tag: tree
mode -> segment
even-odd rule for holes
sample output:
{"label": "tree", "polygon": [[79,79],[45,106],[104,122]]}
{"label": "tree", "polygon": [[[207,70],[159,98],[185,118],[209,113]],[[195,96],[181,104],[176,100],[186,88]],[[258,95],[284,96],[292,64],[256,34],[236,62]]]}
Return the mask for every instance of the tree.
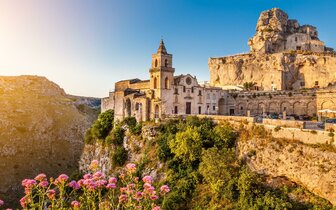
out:
{"label": "tree", "polygon": [[99,139],[105,139],[105,138],[111,130],[113,127],[114,115],[114,111],[112,110],[108,110],[105,112],[101,113],[98,117],[98,118],[94,123],[92,127],[91,131],[93,135],[94,136]]}
{"label": "tree", "polygon": [[191,162],[199,159],[200,157],[202,148],[201,137],[197,129],[193,127],[187,127],[186,131],[181,131],[177,133],[175,139],[173,139],[169,142],[169,146],[172,152],[173,153],[174,153],[176,158],[183,160],[181,161]]}

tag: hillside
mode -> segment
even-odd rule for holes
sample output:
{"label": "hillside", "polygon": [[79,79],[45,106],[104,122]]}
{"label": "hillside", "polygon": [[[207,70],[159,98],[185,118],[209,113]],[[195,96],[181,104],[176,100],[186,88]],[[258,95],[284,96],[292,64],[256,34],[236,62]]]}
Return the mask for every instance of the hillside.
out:
{"label": "hillside", "polygon": [[[88,171],[91,160],[98,160],[103,173],[107,175],[116,175],[124,164],[129,162],[136,163],[138,169],[136,173],[143,176],[149,175],[160,184],[166,184],[171,187],[171,193],[161,202],[162,209],[316,209],[332,209],[333,199],[320,191],[325,191],[325,187],[319,188],[311,177],[322,176],[325,171],[319,170],[306,164],[305,156],[292,156],[299,152],[291,152],[278,146],[274,148],[275,140],[264,134],[265,130],[260,127],[251,127],[244,124],[233,126],[227,123],[217,124],[208,119],[199,119],[195,117],[189,117],[185,120],[177,119],[155,124],[151,122],[136,124],[132,118],[127,118],[121,122],[114,123],[114,127],[103,135],[99,132],[104,123],[98,126],[96,122],[86,137],[86,143],[80,161],[80,169],[83,173]],[[314,158],[314,162],[323,161],[323,167],[327,168],[326,158],[332,157],[331,152],[321,158],[317,156],[322,154],[319,148],[306,149]],[[333,178],[321,179],[318,185],[326,186]],[[301,171],[291,166],[298,160],[298,164],[305,164]],[[314,172],[309,176],[309,169]],[[264,138],[261,142],[255,139]],[[280,164],[277,157],[281,159]],[[312,181],[311,185],[306,183]],[[98,139],[97,134],[101,135]],[[296,149],[300,150],[301,146]]]}
{"label": "hillside", "polygon": [[30,178],[41,172],[54,176],[64,172],[71,173],[77,169],[78,165],[78,161],[83,148],[83,140],[85,131],[96,117],[98,112],[98,108],[92,108],[84,103],[78,104],[80,97],[68,96],[59,86],[43,77],[33,76],[20,76],[18,77],[0,77],[0,178],[1,182],[0,189],[0,197],[8,202],[15,200],[22,194],[21,180],[25,178]]}

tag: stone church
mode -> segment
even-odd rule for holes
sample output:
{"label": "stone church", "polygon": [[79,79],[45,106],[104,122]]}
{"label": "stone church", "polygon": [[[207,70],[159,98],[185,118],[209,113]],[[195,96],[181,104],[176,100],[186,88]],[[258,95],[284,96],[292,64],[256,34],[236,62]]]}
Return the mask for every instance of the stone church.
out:
{"label": "stone church", "polygon": [[[115,90],[109,93],[108,97],[102,99],[102,111],[109,109],[115,110],[115,119],[122,119],[133,115],[139,121],[146,121],[152,119],[169,117],[179,115],[215,115],[264,116],[270,114],[283,114],[299,116],[316,116],[319,110],[330,109],[336,111],[336,53],[330,48],[325,47],[324,43],[318,39],[318,33],[315,27],[308,25],[299,26],[298,21],[288,19],[288,15],[280,9],[272,9],[261,13],[258,21],[255,36],[249,40],[251,51],[248,53],[209,59],[210,83],[200,84],[195,77],[189,74],[176,76],[173,66],[173,56],[167,52],[164,42],[162,40],[156,53],[152,55],[152,63],[149,72],[149,80],[134,79],[115,82]],[[244,83],[255,83],[255,89],[243,90]]]}
{"label": "stone church", "polygon": [[102,99],[102,111],[109,109],[115,110],[115,119],[122,119],[129,116],[134,116],[140,121],[145,121],[156,118],[164,118],[169,116],[180,115],[215,114],[229,114],[227,107],[229,104],[225,102],[224,98],[228,97],[228,93],[221,88],[208,86],[207,84],[199,84],[195,76],[189,74],[183,75],[175,75],[175,70],[173,67],[173,56],[167,52],[164,42],[162,39],[160,45],[156,53],[152,55],[152,65],[149,71],[149,80],[143,80],[137,79],[125,80],[115,83],[115,90],[109,93],[109,97]]}

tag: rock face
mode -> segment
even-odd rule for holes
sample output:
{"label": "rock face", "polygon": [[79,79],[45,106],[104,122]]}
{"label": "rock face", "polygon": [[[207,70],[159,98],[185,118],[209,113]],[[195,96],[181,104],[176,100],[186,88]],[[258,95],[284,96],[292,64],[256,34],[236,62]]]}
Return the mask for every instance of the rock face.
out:
{"label": "rock face", "polygon": [[92,119],[96,116],[97,112],[82,112],[76,106],[77,99],[71,96],[67,96],[63,89],[43,77],[31,76],[21,76],[19,77],[0,77],[0,178],[1,182],[0,189],[0,197],[8,202],[18,201],[18,197],[24,192],[21,186],[21,180],[25,178],[32,178],[39,173],[43,172],[50,176],[55,176],[61,173],[71,173],[78,169],[78,160],[82,152],[84,135],[85,131],[91,124]]}
{"label": "rock face", "polygon": [[318,39],[318,34],[317,30],[314,26],[306,25],[300,26],[298,21],[288,19],[288,15],[280,9],[272,9],[261,14],[257,24],[255,36],[248,41],[251,51],[250,53],[218,58],[210,58],[208,63],[210,72],[210,83],[215,86],[238,85],[242,85],[246,82],[255,82],[258,90],[295,90],[303,88],[326,87],[336,82],[335,74],[336,60],[335,54],[331,48],[326,48],[323,42]]}
{"label": "rock face", "polygon": [[294,142],[284,142],[284,140],[251,138],[250,140],[240,141],[238,145],[239,155],[243,158],[247,159],[250,168],[256,172],[268,175],[272,177],[286,177],[290,180],[303,186],[312,192],[330,201],[334,205],[336,205],[336,167],[336,155],[335,151],[330,151]]}

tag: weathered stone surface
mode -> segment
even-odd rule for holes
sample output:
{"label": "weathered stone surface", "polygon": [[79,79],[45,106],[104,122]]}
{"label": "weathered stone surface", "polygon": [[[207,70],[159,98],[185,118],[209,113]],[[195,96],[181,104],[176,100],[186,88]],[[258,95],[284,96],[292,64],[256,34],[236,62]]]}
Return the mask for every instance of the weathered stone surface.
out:
{"label": "weathered stone surface", "polygon": [[[310,146],[294,142],[284,142],[284,140],[251,138],[247,140],[240,140],[238,146],[239,154],[242,158],[246,158],[251,169],[257,172],[275,177],[280,177],[285,176],[290,180],[305,187],[310,191],[330,201],[334,205],[336,205],[336,166],[336,153],[333,151],[324,150]],[[248,154],[254,154],[253,156]]]}
{"label": "weathered stone surface", "polygon": [[336,56],[332,54],[326,53],[285,53],[266,54],[257,54],[253,53],[220,58],[209,58],[210,79],[210,83],[215,86],[236,85],[242,85],[246,82],[256,82],[258,87],[262,90],[295,90],[303,88],[312,88],[317,86],[321,87],[325,87],[336,82]]}
{"label": "weathered stone surface", "polygon": [[208,63],[210,72],[210,84],[214,86],[242,85],[246,82],[256,82],[259,90],[295,90],[303,88],[325,87],[336,82],[335,74],[336,72],[336,56],[332,49],[325,47],[323,42],[318,39],[318,33],[316,27],[308,25],[300,26],[297,20],[289,20],[287,14],[279,9],[273,9],[262,12],[256,26],[256,33],[248,42],[251,52],[249,53],[217,58],[210,58]]}
{"label": "weathered stone surface", "polygon": [[61,173],[71,173],[78,169],[78,160],[82,152],[83,146],[83,136],[87,128],[91,125],[93,117],[89,114],[84,114],[77,108],[75,104],[78,100],[73,97],[67,96],[63,89],[43,77],[29,76],[21,76],[19,77],[0,77],[0,178],[1,182],[0,189],[0,197],[8,202],[15,201],[17,205],[18,198],[23,192],[21,185],[21,180],[25,178],[32,178],[39,173],[43,172],[50,176],[55,176]]}

